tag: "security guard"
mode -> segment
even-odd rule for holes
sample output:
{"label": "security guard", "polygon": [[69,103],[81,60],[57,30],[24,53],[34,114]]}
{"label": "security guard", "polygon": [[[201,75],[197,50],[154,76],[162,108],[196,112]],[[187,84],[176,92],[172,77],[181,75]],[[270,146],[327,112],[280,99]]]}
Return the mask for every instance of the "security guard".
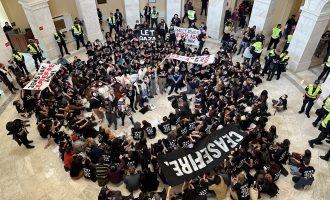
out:
{"label": "security guard", "polygon": [[41,51],[42,51],[37,43],[35,43],[33,39],[29,39],[28,42],[27,48],[27,52],[28,52],[32,55],[33,61],[34,59],[36,69],[38,70],[39,69],[38,60],[41,64],[42,60],[42,55]]}
{"label": "security guard", "polygon": [[75,21],[74,24],[74,26],[72,26],[72,31],[71,29],[74,39],[75,37],[77,48],[78,51],[80,47],[80,41],[85,48],[85,45],[83,35],[83,31],[81,26],[80,26],[78,21]]}
{"label": "security guard", "polygon": [[329,113],[322,122],[320,128],[321,131],[317,138],[313,139],[308,141],[310,147],[313,148],[314,146],[314,144],[322,144],[322,140],[323,140],[329,135],[330,129],[330,113]]}
{"label": "security guard", "polygon": [[66,46],[65,39],[64,40],[65,35],[60,31],[58,30],[54,33],[54,37],[57,42],[58,45],[61,53],[62,57],[64,56],[63,49],[63,47],[67,55],[70,55]]}
{"label": "security guard", "polygon": [[293,35],[291,32],[288,36],[287,34],[286,40],[287,39],[282,51],[283,52],[287,50],[292,40]]}
{"label": "security guard", "polygon": [[192,5],[188,11],[188,15],[189,27],[190,27],[192,23],[196,22],[197,19],[196,14],[196,13],[193,6]]}
{"label": "security guard", "polygon": [[151,27],[152,29],[154,24],[155,26],[156,28],[158,24],[158,13],[159,15],[158,11],[157,11],[155,6],[153,6],[153,7],[150,14],[151,20]]}
{"label": "security guard", "polygon": [[273,50],[270,50],[267,56],[265,56],[265,60],[264,58],[265,62],[264,67],[262,72],[261,75],[262,76],[264,77],[265,76],[263,75],[268,73],[268,70],[273,58],[274,58],[275,54],[276,54],[275,49],[271,49]]}
{"label": "security guard", "polygon": [[321,73],[318,78],[318,80],[321,80],[325,74],[324,83],[327,78],[329,74],[330,70],[330,56],[329,54],[327,60],[324,64],[324,67],[322,72]]}
{"label": "security guard", "polygon": [[22,54],[16,50],[14,48],[13,50],[13,55],[12,55],[15,62],[19,67],[21,70],[23,72],[28,75],[29,73],[25,64],[25,59],[23,55],[24,54]]}
{"label": "security guard", "polygon": [[309,113],[314,103],[314,102],[319,96],[322,91],[321,90],[321,85],[319,84],[319,80],[315,80],[314,84],[309,84],[305,89],[306,92],[304,97],[303,104],[300,111],[299,110],[299,114],[303,113],[305,109],[306,104],[307,105],[306,110],[305,112],[307,117],[310,118],[310,117]]}
{"label": "security guard", "polygon": [[255,42],[252,46],[253,51],[252,56],[251,66],[252,66],[255,60],[259,59],[261,54],[263,50],[263,47],[262,42],[259,41]]}
{"label": "security guard", "polygon": [[111,36],[112,34],[112,30],[114,29],[116,33],[117,31],[117,26],[115,15],[114,17],[113,13],[110,13],[110,16],[107,21],[108,21],[109,25],[109,31]]}
{"label": "security guard", "polygon": [[271,37],[267,50],[270,50],[273,44],[274,44],[274,47],[272,48],[276,49],[277,45],[278,44],[281,37],[282,37],[281,24],[278,24],[277,26],[272,29],[272,33]]}
{"label": "security guard", "polygon": [[320,113],[317,113],[318,116],[314,122],[312,123],[314,127],[317,127],[318,122],[324,117],[330,113],[330,94],[327,98],[327,99],[324,100],[323,105],[319,112]]}
{"label": "security guard", "polygon": [[286,67],[288,63],[288,61],[290,58],[288,55],[288,51],[286,51],[280,54],[279,66],[277,72],[277,81],[280,78],[281,72],[285,72],[286,71]]}

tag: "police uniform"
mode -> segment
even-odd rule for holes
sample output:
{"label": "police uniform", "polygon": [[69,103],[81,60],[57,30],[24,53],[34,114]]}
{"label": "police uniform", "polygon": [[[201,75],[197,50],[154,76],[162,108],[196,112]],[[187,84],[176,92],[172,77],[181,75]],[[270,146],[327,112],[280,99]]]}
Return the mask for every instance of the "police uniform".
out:
{"label": "police uniform", "polygon": [[286,71],[286,69],[285,69],[287,64],[288,64],[289,57],[288,54],[284,53],[281,53],[280,55],[279,66],[277,72],[277,80],[279,79],[282,71]]}
{"label": "police uniform", "polygon": [[24,54],[20,54],[22,53],[16,51],[16,53],[14,50],[12,57],[13,55],[13,58],[16,64],[18,65],[22,72],[25,72],[25,74],[29,74],[29,73],[25,64],[25,59],[23,55]]}
{"label": "police uniform", "polygon": [[267,81],[271,81],[273,77],[274,76],[276,71],[278,72],[279,70],[278,71],[279,67],[279,63],[280,59],[278,55],[277,56],[276,52],[272,58],[270,65],[269,70]]}
{"label": "police uniform", "polygon": [[112,30],[114,29],[116,33],[117,31],[116,20],[115,16],[111,16],[108,18],[109,28],[110,36],[112,34]]}
{"label": "police uniform", "polygon": [[72,32],[74,39],[75,37],[77,47],[77,51],[80,47],[80,41],[83,45],[84,47],[85,45],[83,35],[83,31],[81,26],[78,24],[74,24],[76,25],[72,26]]}
{"label": "police uniform", "polygon": [[154,25],[157,26],[158,22],[158,12],[154,7],[151,11],[150,15],[151,21],[151,27],[152,29]]}
{"label": "police uniform", "polygon": [[64,47],[64,49],[66,53],[66,54],[70,55],[66,46],[66,44],[64,38],[65,37],[63,33],[61,31],[57,31],[54,33],[54,37],[59,47],[62,57],[64,56],[63,49]]}
{"label": "police uniform", "polygon": [[319,121],[324,117],[330,113],[330,95],[328,98],[324,100],[324,103],[318,114],[317,114],[318,116],[314,122],[312,123],[314,127],[316,127]]}
{"label": "police uniform", "polygon": [[280,39],[282,35],[282,32],[280,28],[277,27],[279,26],[275,27],[272,29],[272,33],[271,37],[267,50],[270,50],[273,44],[274,44],[274,47],[272,48],[276,49],[277,45],[278,44]]}
{"label": "police uniform", "polygon": [[314,146],[314,144],[322,144],[322,140],[323,140],[329,135],[330,129],[330,113],[329,113],[322,122],[320,127],[321,131],[317,138],[310,140],[308,142],[311,148],[315,147]]}
{"label": "police uniform", "polygon": [[287,40],[282,51],[283,52],[288,49],[289,46],[292,40],[293,36],[294,35],[290,34],[287,36]]}
{"label": "police uniform", "polygon": [[256,42],[251,46],[254,47],[253,55],[251,63],[252,66],[254,62],[256,59],[259,59],[262,52],[263,48],[262,42],[256,41],[258,42]]}
{"label": "police uniform", "polygon": [[330,70],[330,55],[329,55],[325,64],[324,65],[323,71],[321,73],[318,78],[318,80],[321,80],[325,74],[324,83],[327,78],[329,74]]}
{"label": "police uniform", "polygon": [[27,51],[31,54],[33,59],[35,63],[35,66],[37,70],[39,69],[38,60],[41,64],[42,60],[42,56],[40,48],[38,44],[34,43],[31,43],[27,45]]}
{"label": "police uniform", "polygon": [[303,104],[299,113],[303,113],[305,109],[306,104],[307,105],[306,110],[305,112],[308,118],[310,117],[309,113],[313,105],[315,100],[316,100],[318,96],[321,92],[321,85],[320,85],[318,80],[317,80],[313,83],[315,84],[309,84],[305,89],[306,92],[305,95],[303,102]]}
{"label": "police uniform", "polygon": [[188,15],[189,27],[190,27],[192,23],[196,21],[196,14],[195,10],[191,9],[190,10],[189,9],[187,13]]}

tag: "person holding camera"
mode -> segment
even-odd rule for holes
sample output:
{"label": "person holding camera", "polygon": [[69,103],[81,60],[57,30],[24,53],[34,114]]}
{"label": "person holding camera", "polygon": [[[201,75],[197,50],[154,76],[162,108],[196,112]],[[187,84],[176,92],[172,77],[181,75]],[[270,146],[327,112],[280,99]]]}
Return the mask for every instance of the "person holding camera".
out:
{"label": "person holding camera", "polygon": [[22,143],[24,146],[28,149],[34,148],[34,146],[30,145],[33,141],[32,140],[28,140],[27,136],[29,132],[27,131],[26,126],[25,121],[18,119],[17,119],[12,122],[8,122],[6,126],[7,130],[9,130],[9,133],[6,135],[13,135],[13,139],[17,142],[20,147]]}

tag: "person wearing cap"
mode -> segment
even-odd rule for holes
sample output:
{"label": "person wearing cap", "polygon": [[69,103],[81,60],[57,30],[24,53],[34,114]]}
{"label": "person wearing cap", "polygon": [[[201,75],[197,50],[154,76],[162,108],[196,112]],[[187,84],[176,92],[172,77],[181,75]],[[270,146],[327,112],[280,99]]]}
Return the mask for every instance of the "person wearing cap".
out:
{"label": "person wearing cap", "polygon": [[324,64],[324,67],[322,72],[321,73],[318,77],[318,80],[321,80],[325,74],[324,83],[327,78],[330,72],[330,56],[329,54],[327,60]]}
{"label": "person wearing cap", "polygon": [[188,15],[189,27],[190,27],[192,23],[196,22],[197,19],[196,12],[193,6],[190,6],[190,8],[187,13]]}
{"label": "person wearing cap", "polygon": [[116,20],[116,27],[118,31],[120,27],[122,27],[123,20],[123,16],[121,12],[120,13],[119,9],[116,9],[116,13],[115,11],[114,16]]}
{"label": "person wearing cap", "polygon": [[[269,44],[267,48],[267,50],[270,50],[272,47],[272,45],[275,50],[277,46],[278,42],[279,43],[281,36],[282,38],[281,24],[278,24],[277,26],[272,29],[272,33],[271,38]],[[274,47],[273,45],[274,43]]]}
{"label": "person wearing cap", "polygon": [[314,127],[317,127],[317,125],[319,121],[330,113],[330,95],[323,101],[323,104],[322,108],[318,111],[316,113],[318,116],[313,123],[312,123]]}
{"label": "person wearing cap", "polygon": [[155,24],[155,28],[157,26],[158,22],[158,15],[159,15],[158,11],[157,11],[155,6],[153,6],[153,7],[150,14],[151,22],[151,27],[152,29]]}
{"label": "person wearing cap", "polygon": [[[321,90],[321,85],[319,84],[319,80],[315,80],[314,83],[315,84],[309,84],[305,89],[306,92],[304,96],[303,104],[300,111],[299,110],[299,114],[303,113],[306,107],[306,111],[305,112],[307,117],[310,118],[310,116],[309,114],[311,109],[313,105],[315,100],[318,98],[322,91]],[[306,106],[307,105],[307,108]]]}
{"label": "person wearing cap", "polygon": [[63,47],[67,55],[71,55],[70,54],[68,51],[65,41],[64,37],[66,36],[60,31],[58,30],[54,33],[54,37],[59,47],[62,57],[64,56],[63,49]]}
{"label": "person wearing cap", "polygon": [[39,69],[38,60],[41,64],[42,60],[42,53],[41,53],[42,51],[37,43],[33,42],[35,41],[31,39],[29,41],[28,39],[27,52],[28,52],[32,55],[33,61],[34,59],[36,69],[38,70]]}
{"label": "person wearing cap", "polygon": [[71,30],[73,35],[73,36],[75,39],[77,47],[77,50],[79,50],[80,46],[80,41],[85,48],[85,44],[83,36],[83,30],[80,24],[79,25],[79,21],[75,21],[74,23],[74,27],[73,25]]}
{"label": "person wearing cap", "polygon": [[23,72],[28,75],[29,73],[25,64],[25,59],[23,54],[19,52],[15,49],[13,49],[13,54],[12,56],[16,64],[18,65],[22,72]]}

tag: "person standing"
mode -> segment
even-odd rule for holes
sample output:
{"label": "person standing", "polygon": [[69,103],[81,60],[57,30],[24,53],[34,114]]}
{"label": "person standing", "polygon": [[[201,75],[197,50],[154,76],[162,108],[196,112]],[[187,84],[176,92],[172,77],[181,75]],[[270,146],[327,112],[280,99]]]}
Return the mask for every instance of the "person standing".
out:
{"label": "person standing", "polygon": [[238,25],[239,25],[239,13],[237,9],[235,9],[232,14],[231,17],[231,19],[233,23],[234,28],[234,32],[236,33]]}
{"label": "person standing", "polygon": [[123,16],[121,12],[119,12],[119,8],[118,10],[117,8],[115,13],[114,16],[116,20],[116,26],[117,30],[121,29],[119,28],[122,27],[123,20]]}
{"label": "person standing", "polygon": [[277,72],[277,80],[279,80],[281,73],[282,72],[286,71],[286,67],[288,63],[288,61],[290,58],[288,54],[288,51],[284,51],[286,52],[281,53],[279,59],[279,66]]}
{"label": "person standing", "polygon": [[60,31],[58,30],[54,33],[54,37],[57,42],[58,45],[61,53],[62,57],[64,57],[63,49],[63,47],[67,55],[70,55],[66,46],[65,39],[64,40],[65,35]]}
{"label": "person standing", "polygon": [[313,148],[315,144],[319,145],[323,143],[321,142],[329,135],[330,129],[330,113],[329,113],[322,122],[320,127],[321,131],[317,138],[313,139],[308,141],[310,147]]}
{"label": "person standing", "polygon": [[85,44],[83,36],[83,31],[81,25],[80,26],[79,21],[75,21],[74,24],[74,26],[72,26],[72,32],[73,36],[75,39],[77,47],[77,50],[79,50],[80,46],[80,41],[85,48]]}
{"label": "person standing", "polygon": [[26,65],[25,64],[25,60],[24,55],[19,52],[15,49],[13,49],[13,55],[12,55],[15,62],[19,67],[23,73],[24,72],[27,76],[29,74],[29,70],[28,72]]}
{"label": "person standing", "polygon": [[318,116],[312,124],[315,128],[316,127],[318,123],[323,117],[327,116],[330,112],[330,95],[326,98],[328,99],[325,99],[322,107],[320,111],[318,112],[320,113],[317,113]]}
{"label": "person standing", "polygon": [[281,24],[278,24],[277,26],[272,29],[272,33],[271,37],[267,50],[270,50],[271,49],[273,44],[274,44],[273,49],[276,49],[278,43],[279,43],[281,36],[282,38]]}
{"label": "person standing", "polygon": [[267,81],[271,81],[273,77],[275,74],[275,72],[278,72],[279,66],[280,57],[279,56],[276,51],[275,53],[271,60],[269,67],[269,69]]}
{"label": "person standing", "polygon": [[182,23],[184,23],[184,20],[187,16],[188,18],[188,10],[190,9],[191,5],[191,4],[190,0],[187,0],[184,6],[184,15],[182,19]]}
{"label": "person standing", "polygon": [[158,21],[158,15],[159,15],[158,11],[157,11],[155,6],[153,6],[153,7],[150,14],[151,20],[151,28],[153,28],[154,24],[156,28],[157,27]]}
{"label": "person standing", "polygon": [[145,23],[150,24],[150,20],[151,8],[149,5],[149,4],[148,2],[144,8]]}
{"label": "person standing", "polygon": [[187,15],[188,14],[189,27],[191,27],[191,24],[195,22],[196,22],[197,19],[196,14],[196,13],[193,6],[190,6],[190,10],[189,8]]}
{"label": "person standing", "polygon": [[283,48],[282,52],[286,51],[288,48],[292,40],[293,36],[293,35],[294,34],[290,33],[286,36],[286,42]]}
{"label": "person standing", "polygon": [[208,0],[201,0],[202,2],[201,12],[200,15],[202,15],[204,9],[205,15],[206,16],[207,16],[207,12]]}
{"label": "person standing", "polygon": [[178,14],[175,14],[171,21],[171,25],[172,24],[175,26],[180,27],[181,21],[179,17],[178,18]]}
{"label": "person standing", "polygon": [[117,27],[116,18],[111,11],[110,16],[107,21],[108,21],[109,27],[109,31],[111,36],[112,34],[112,30],[115,30],[116,34],[118,30]]}
{"label": "person standing", "polygon": [[327,161],[329,161],[330,157],[330,147],[326,155],[322,156],[320,156],[321,159]]}
{"label": "person standing", "polygon": [[159,87],[159,90],[160,94],[163,94],[164,91],[166,94],[166,85],[167,73],[167,69],[164,68],[164,64],[161,64],[159,68],[157,70],[157,79]]}
{"label": "person standing", "polygon": [[102,26],[103,19],[103,15],[99,8],[97,8],[97,13],[100,25]]}
{"label": "person standing", "polygon": [[265,37],[266,36],[264,36],[262,31],[259,31],[257,35],[255,36],[255,40],[261,42],[262,42],[263,46],[264,45]]}
{"label": "person standing", "polygon": [[15,87],[12,82],[12,78],[10,73],[6,70],[4,65],[1,62],[0,65],[0,80],[3,81],[3,82],[8,88],[10,90],[12,94],[16,94],[15,91],[16,90],[17,90],[19,89]]}
{"label": "person standing", "polygon": [[263,47],[262,42],[258,42],[260,41],[256,42],[252,45],[253,52],[252,50],[253,54],[252,52],[253,58],[252,56],[251,66],[252,66],[255,60],[259,59],[263,50]]}
{"label": "person standing", "polygon": [[169,96],[173,91],[174,90],[178,95],[178,91],[180,84],[180,83],[182,79],[182,75],[179,71],[179,69],[180,68],[176,67],[173,74],[171,74],[169,78],[171,82],[171,88],[169,92]]}
{"label": "person standing", "polygon": [[316,50],[315,51],[314,55],[317,57],[321,57],[320,56],[324,50],[324,49],[327,43],[328,45],[329,43],[330,35],[330,31],[328,30],[324,33],[323,33],[318,45]]}
{"label": "person standing", "polygon": [[327,78],[330,72],[330,56],[329,54],[327,60],[324,64],[324,67],[322,72],[321,73],[318,77],[318,80],[321,80],[325,74],[324,83]]}
{"label": "person standing", "polygon": [[293,28],[296,24],[295,15],[293,15],[287,20],[286,24],[285,33],[286,36],[289,35]]}
{"label": "person standing", "polygon": [[38,60],[41,64],[42,60],[42,55],[41,51],[42,51],[37,43],[35,43],[31,38],[29,41],[28,39],[27,51],[31,54],[34,61],[35,62],[35,66],[37,70],[39,69]]}
{"label": "person standing", "polygon": [[160,35],[162,42],[163,43],[165,42],[167,31],[168,33],[168,27],[164,20],[165,19],[161,19],[161,23],[157,25],[157,30],[159,35]]}
{"label": "person standing", "polygon": [[[303,104],[300,111],[299,110],[299,114],[303,113],[306,107],[306,111],[305,112],[307,117],[310,118],[310,116],[309,114],[311,109],[313,105],[315,100],[318,98],[322,91],[321,90],[321,85],[319,84],[319,80],[315,80],[314,83],[315,84],[309,84],[305,89],[306,92],[304,96]],[[307,105],[307,108],[306,106]]]}

